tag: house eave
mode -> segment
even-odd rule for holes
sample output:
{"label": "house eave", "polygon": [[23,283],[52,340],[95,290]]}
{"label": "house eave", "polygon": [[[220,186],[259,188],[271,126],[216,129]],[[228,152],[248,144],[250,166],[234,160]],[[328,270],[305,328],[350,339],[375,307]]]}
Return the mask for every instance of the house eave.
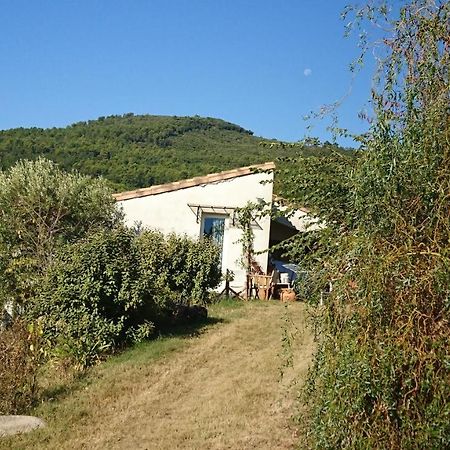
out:
{"label": "house eave", "polygon": [[267,162],[267,163],[249,166],[207,175],[165,184],[157,185],[145,188],[113,194],[116,201],[122,201],[170,192],[211,183],[219,182],[253,174],[257,171],[270,171],[275,169],[275,162]]}

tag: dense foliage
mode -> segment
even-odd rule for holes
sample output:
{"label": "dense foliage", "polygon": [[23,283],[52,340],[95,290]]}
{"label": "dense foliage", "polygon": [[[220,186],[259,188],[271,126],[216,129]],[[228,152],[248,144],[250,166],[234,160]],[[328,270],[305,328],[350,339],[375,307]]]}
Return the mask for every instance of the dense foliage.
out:
{"label": "dense foliage", "polygon": [[390,19],[386,5],[375,7],[373,3],[357,11],[349,25],[359,27],[364,47],[368,48],[368,36],[363,32],[365,18],[381,26],[377,30],[389,30],[383,38],[384,48],[377,51],[380,61],[377,86],[373,93],[375,115],[370,134],[362,139],[363,147],[357,158],[350,160],[337,154],[325,177],[312,176],[325,162],[319,158],[298,161],[283,193],[295,203],[307,206],[327,224],[326,230],[300,235],[290,248],[310,274],[308,295],[313,303],[324,302],[324,306],[316,309],[316,328],[319,332],[319,347],[310,376],[307,395],[310,415],[311,448],[450,448],[450,302],[450,113],[449,109],[450,25],[450,3],[425,0],[413,0],[402,6],[397,18]]}
{"label": "dense foliage", "polygon": [[158,232],[144,231],[139,237],[131,230],[120,227],[113,230],[102,230],[74,243],[65,245],[57,254],[42,281],[39,293],[34,300],[34,307],[28,314],[31,319],[44,319],[43,335],[51,352],[57,356],[71,360],[81,367],[92,364],[101,355],[127,343],[139,341],[152,335],[156,327],[170,320],[171,316],[176,313],[179,306],[188,304],[193,300],[205,300],[209,290],[220,282],[219,257],[218,249],[210,241],[195,241],[185,237],[171,236],[166,238]]}
{"label": "dense foliage", "polygon": [[185,236],[171,234],[165,238],[159,233],[152,231],[146,231],[139,236],[138,241],[141,252],[140,256],[147,278],[157,274],[160,286],[165,286],[172,294],[176,293],[176,301],[181,304],[188,304],[192,302],[203,303],[207,302],[210,290],[218,285],[222,276],[220,265],[220,254],[216,245],[207,239],[199,240],[194,240]]}
{"label": "dense foliage", "polygon": [[40,158],[35,161],[21,161],[5,172],[0,172],[0,306],[9,301],[21,306],[28,298],[33,296],[41,276],[52,259],[57,248],[65,242],[72,242],[83,236],[88,232],[100,228],[111,228],[121,219],[111,196],[111,192],[103,180],[91,178],[74,173],[65,173],[53,162]]}
{"label": "dense foliage", "polygon": [[[35,376],[43,354],[58,357],[81,368],[90,365],[105,353],[150,336],[161,327],[206,316],[206,310],[198,306],[190,308],[191,302],[205,302],[211,289],[217,286],[221,278],[219,250],[208,240],[193,240],[185,236],[164,236],[159,232],[127,229],[122,225],[122,217],[104,180],[91,178],[74,172],[66,173],[51,161],[39,158],[34,161],[20,161],[7,171],[0,173],[0,311],[4,306],[13,311],[12,331],[0,331],[1,362],[0,389],[3,397],[2,412],[14,412],[26,409],[36,397]],[[16,394],[8,393],[8,385],[16,386]],[[27,324],[39,330],[39,334],[28,330]]]}
{"label": "dense foliage", "polygon": [[65,128],[40,129],[36,128],[26,129],[22,128],[0,131],[0,168],[7,169],[21,159],[34,159],[41,156],[56,162],[64,169],[68,171],[75,169],[84,174],[94,176],[102,176],[117,190],[123,190],[154,185],[248,165],[266,162],[278,157],[309,152],[288,147],[261,146],[260,141],[269,144],[267,140],[253,136],[251,131],[219,119],[194,117],[175,117],[126,114],[122,116],[101,117],[97,120],[77,123]]}
{"label": "dense foliage", "polygon": [[34,300],[34,309],[30,315],[45,320],[44,335],[50,344],[61,356],[69,357],[82,366],[90,364],[100,354],[117,346],[129,336],[140,332],[145,339],[153,330],[153,324],[146,322],[143,312],[146,305],[152,303],[151,290],[143,286],[139,269],[139,260],[133,248],[133,235],[125,230],[119,229],[111,231],[101,231],[75,243],[67,245],[59,251],[42,282],[38,295]]}

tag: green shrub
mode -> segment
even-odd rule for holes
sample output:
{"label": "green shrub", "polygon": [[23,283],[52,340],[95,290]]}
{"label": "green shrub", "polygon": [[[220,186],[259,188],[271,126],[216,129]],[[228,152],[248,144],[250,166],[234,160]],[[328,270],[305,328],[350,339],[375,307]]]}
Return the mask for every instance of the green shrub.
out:
{"label": "green shrub", "polygon": [[188,304],[192,301],[197,302],[206,302],[210,290],[218,286],[222,276],[220,268],[220,253],[216,245],[209,240],[195,240],[188,237],[174,234],[165,237],[158,232],[146,230],[139,236],[138,240],[143,268],[148,279],[157,278],[156,284],[160,290],[173,298],[177,302]]}
{"label": "green shrub", "polygon": [[158,309],[154,306],[156,291],[148,280],[142,281],[140,262],[133,232],[122,228],[111,230],[98,232],[76,243],[65,246],[49,269],[40,294],[36,300],[32,315],[46,317],[45,336],[58,353],[72,358],[79,364],[83,366],[91,364],[100,354],[110,351],[130,339],[147,338],[153,331],[151,314],[147,311]]}
{"label": "green shrub", "polygon": [[25,412],[34,402],[37,399],[38,393],[36,378],[43,352],[41,344],[41,333],[36,327],[28,326],[23,321],[15,321],[7,330],[0,330],[0,415],[5,414],[19,414]]}
{"label": "green shrub", "polygon": [[166,249],[165,268],[168,275],[168,284],[171,290],[180,293],[183,302],[188,303],[191,301],[204,302],[208,297],[209,290],[218,286],[222,276],[220,268],[220,254],[216,245],[211,241],[207,239],[199,240],[194,240],[185,236],[180,236],[172,234],[167,238]]}
{"label": "green shrub", "polygon": [[96,232],[76,243],[64,246],[58,253],[48,271],[38,296],[30,313],[32,317],[45,317],[44,335],[56,355],[71,359],[81,367],[92,364],[100,355],[111,351],[124,344],[148,338],[159,324],[170,322],[170,317],[177,315],[177,308],[193,300],[205,300],[209,289],[215,287],[220,280],[219,251],[210,241],[195,241],[186,237],[171,236],[167,238],[155,231],[145,231],[137,236],[133,231],[123,228]]}

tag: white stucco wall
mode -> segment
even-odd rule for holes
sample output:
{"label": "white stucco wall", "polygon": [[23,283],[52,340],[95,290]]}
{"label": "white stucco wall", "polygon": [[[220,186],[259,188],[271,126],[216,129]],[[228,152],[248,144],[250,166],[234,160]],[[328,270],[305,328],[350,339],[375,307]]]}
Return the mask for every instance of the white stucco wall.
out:
{"label": "white stucco wall", "polygon": [[324,228],[324,224],[320,222],[318,218],[312,216],[307,212],[303,210],[295,210],[293,211],[289,208],[285,206],[281,205],[277,202],[273,202],[273,212],[281,213],[281,217],[277,219],[279,222],[290,226],[296,228],[299,232],[312,231],[318,230]]}
{"label": "white stucco wall", "polygon": [[[231,208],[244,207],[249,202],[255,203],[259,201],[271,202],[273,186],[272,182],[261,184],[261,181],[273,181],[273,174],[261,173],[254,173],[230,179],[148,196],[119,201],[125,214],[126,223],[131,226],[138,222],[145,227],[159,230],[165,233],[174,232],[180,234],[186,234],[194,238],[200,238],[202,224],[201,220],[197,223],[196,215],[188,205],[200,205],[204,207],[227,207]],[[233,226],[230,215],[226,216],[223,248],[222,269],[224,273],[227,268],[235,273],[235,279],[231,284],[234,289],[240,291],[245,287],[246,275],[239,262],[242,254],[242,244],[238,242],[242,235],[242,231],[237,226]],[[256,252],[266,250],[269,244],[270,224],[270,217],[265,217],[257,220],[259,226],[254,228],[254,247]],[[266,269],[268,256],[267,252],[254,256],[262,268]]]}
{"label": "white stucco wall", "polygon": [[318,219],[312,217],[306,211],[297,210],[290,214],[288,220],[297,230],[301,232],[308,231],[313,231],[318,230],[324,228],[324,225],[320,223]]}

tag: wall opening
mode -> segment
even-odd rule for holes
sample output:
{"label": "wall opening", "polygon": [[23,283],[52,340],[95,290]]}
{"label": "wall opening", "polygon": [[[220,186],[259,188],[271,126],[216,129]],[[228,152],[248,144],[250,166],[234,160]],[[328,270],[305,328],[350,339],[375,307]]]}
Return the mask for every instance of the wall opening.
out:
{"label": "wall opening", "polygon": [[223,249],[224,243],[225,225],[225,221],[228,216],[222,215],[206,214],[202,215],[201,228],[201,236],[206,237],[210,239],[217,245],[220,250],[221,258],[221,267],[223,267],[223,258],[224,254]]}

